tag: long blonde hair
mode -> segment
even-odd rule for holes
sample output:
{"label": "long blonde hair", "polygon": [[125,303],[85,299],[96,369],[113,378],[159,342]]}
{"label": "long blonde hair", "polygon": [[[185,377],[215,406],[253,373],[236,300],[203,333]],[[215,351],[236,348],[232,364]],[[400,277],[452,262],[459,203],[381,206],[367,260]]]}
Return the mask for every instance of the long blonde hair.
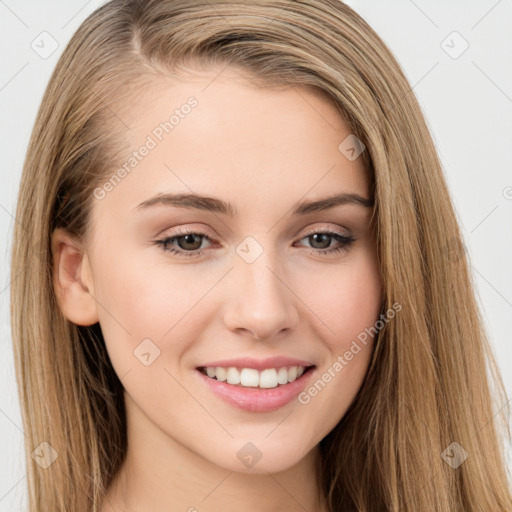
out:
{"label": "long blonde hair", "polygon": [[[403,310],[379,332],[364,383],[343,419],[321,442],[321,467],[316,479],[332,511],[399,512],[454,511],[479,512],[512,510],[512,502],[503,454],[509,419],[499,409],[506,401],[505,390],[485,333],[457,221],[434,144],[414,94],[391,51],[361,17],[339,0],[257,0],[210,2],[206,0],[113,0],[100,7],[83,22],[60,58],[45,92],[29,145],[20,187],[12,257],[11,311],[16,368],[25,431],[30,512],[98,512],[103,497],[126,452],[126,428],[122,386],[109,361],[99,324],[88,327],[71,324],[61,313],[54,293],[51,232],[61,226],[79,238],[87,237],[94,190],[117,164],[126,128],[121,113],[143,84],[190,64],[233,66],[247,72],[256,85],[282,84],[315,88],[333,101],[353,133],[364,143],[367,167],[374,192],[378,254],[387,308],[398,301]],[[455,468],[442,455],[457,448],[459,444],[469,457]],[[49,460],[41,465],[32,454],[36,448]]]}

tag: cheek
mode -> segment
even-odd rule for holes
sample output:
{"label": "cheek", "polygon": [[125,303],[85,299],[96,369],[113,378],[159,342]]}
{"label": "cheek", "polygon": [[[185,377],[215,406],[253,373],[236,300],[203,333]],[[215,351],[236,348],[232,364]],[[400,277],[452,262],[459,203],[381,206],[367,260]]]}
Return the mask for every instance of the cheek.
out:
{"label": "cheek", "polygon": [[[156,353],[160,350],[161,355],[169,354],[176,362],[187,348],[191,339],[196,339],[195,331],[199,329],[198,314],[206,315],[202,298],[211,287],[219,280],[219,276],[213,272],[204,272],[199,280],[191,265],[149,265],[141,259],[133,258],[124,258],[111,266],[102,265],[97,277],[98,286],[95,290],[97,299],[101,326],[112,363],[119,373],[125,372],[134,364],[134,353],[143,341],[150,349],[153,343],[157,348],[152,348]],[[157,362],[162,363],[163,357]]]}
{"label": "cheek", "polygon": [[[317,424],[325,435],[341,419],[354,399],[365,377],[372,352],[376,324],[379,319],[382,304],[381,281],[376,258],[372,252],[365,252],[349,262],[334,267],[322,276],[323,280],[315,280],[317,286],[308,288],[314,291],[308,295],[307,304],[319,319],[317,323],[319,336],[327,349],[326,356],[315,378],[298,401],[305,405],[310,404],[320,420]],[[323,287],[317,284],[325,282]]]}
{"label": "cheek", "polygon": [[318,317],[324,326],[323,331],[327,334],[322,337],[333,352],[339,353],[347,350],[353,340],[368,327],[373,326],[378,319],[382,304],[381,281],[376,257],[373,252],[364,250],[357,253],[338,265],[333,266],[324,270],[322,275],[318,275],[313,282],[304,282],[303,286],[308,286],[307,304]]}

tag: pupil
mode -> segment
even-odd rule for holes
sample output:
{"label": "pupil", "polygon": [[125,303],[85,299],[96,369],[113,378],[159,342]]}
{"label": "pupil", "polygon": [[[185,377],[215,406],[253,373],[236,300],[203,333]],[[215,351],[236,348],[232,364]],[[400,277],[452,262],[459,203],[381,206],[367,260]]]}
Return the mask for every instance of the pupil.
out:
{"label": "pupil", "polygon": [[[324,234],[325,233],[318,234],[319,233],[312,235],[312,236],[316,243],[317,241],[318,243],[318,238],[320,238],[325,237],[324,241],[327,241],[327,245],[325,245],[321,248],[325,248],[329,246],[329,237],[332,235]],[[320,243],[322,242],[320,239]]]}
{"label": "pupil", "polygon": [[[197,235],[193,234],[187,234],[182,237],[185,241],[185,245],[190,244],[194,244],[194,237]],[[198,247],[184,247],[186,248],[191,249],[195,249]],[[197,243],[196,244],[197,246]],[[199,244],[200,246],[200,243]]]}

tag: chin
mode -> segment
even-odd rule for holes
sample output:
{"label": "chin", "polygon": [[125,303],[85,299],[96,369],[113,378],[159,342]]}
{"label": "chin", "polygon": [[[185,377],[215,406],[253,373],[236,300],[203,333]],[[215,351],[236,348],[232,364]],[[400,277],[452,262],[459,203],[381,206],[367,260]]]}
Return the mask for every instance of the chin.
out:
{"label": "chin", "polygon": [[230,453],[234,451],[234,457],[226,457],[226,450],[215,459],[209,459],[214,463],[231,471],[240,473],[259,474],[276,473],[290,469],[297,464],[309,453],[307,449],[303,450],[299,450],[296,444],[293,440],[283,441],[279,441],[279,446],[275,447],[264,440],[254,441],[235,442],[236,447],[229,449]]}

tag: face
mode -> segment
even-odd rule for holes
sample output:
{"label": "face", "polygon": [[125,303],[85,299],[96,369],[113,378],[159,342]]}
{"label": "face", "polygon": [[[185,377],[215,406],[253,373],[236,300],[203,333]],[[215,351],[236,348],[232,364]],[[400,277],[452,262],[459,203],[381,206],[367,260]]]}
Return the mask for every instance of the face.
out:
{"label": "face", "polygon": [[[372,347],[371,337],[347,358],[358,336],[378,320],[382,298],[375,239],[370,223],[372,208],[353,198],[370,198],[370,185],[363,162],[341,144],[351,133],[335,108],[326,99],[306,88],[255,88],[232,70],[195,72],[180,80],[155,83],[139,96],[137,109],[127,113],[129,149],[125,160],[107,176],[112,179],[95,190],[90,236],[79,271],[84,294],[81,311],[88,311],[88,321],[81,317],[71,293],[64,308],[77,323],[100,322],[110,360],[124,387],[128,419],[138,431],[173,446],[179,446],[212,463],[237,472],[279,472],[299,462],[336,426],[353,400],[366,374]],[[300,206],[345,193],[341,200],[327,208]]]}

